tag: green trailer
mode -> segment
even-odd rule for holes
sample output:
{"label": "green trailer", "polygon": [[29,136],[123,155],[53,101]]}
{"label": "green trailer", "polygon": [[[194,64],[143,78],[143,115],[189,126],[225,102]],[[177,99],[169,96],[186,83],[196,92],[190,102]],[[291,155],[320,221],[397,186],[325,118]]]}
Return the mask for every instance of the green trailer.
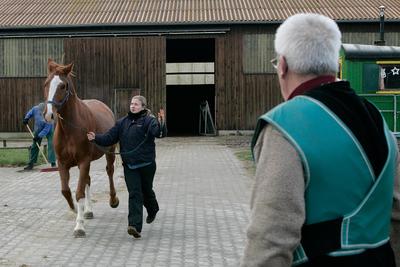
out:
{"label": "green trailer", "polygon": [[382,46],[351,44],[343,44],[340,53],[340,69],[338,75],[340,79],[348,80],[351,84],[353,89],[360,95],[364,96],[378,107],[389,126],[392,131],[396,132],[400,132],[400,47],[394,46]]}

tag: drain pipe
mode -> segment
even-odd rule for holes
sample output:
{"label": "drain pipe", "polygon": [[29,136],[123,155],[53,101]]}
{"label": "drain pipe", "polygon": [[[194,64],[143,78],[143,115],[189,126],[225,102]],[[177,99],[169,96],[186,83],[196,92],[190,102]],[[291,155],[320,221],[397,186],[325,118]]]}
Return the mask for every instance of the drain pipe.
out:
{"label": "drain pipe", "polygon": [[375,45],[385,46],[384,33],[384,19],[385,6],[380,6],[379,8],[380,26],[380,39],[381,40],[375,41]]}

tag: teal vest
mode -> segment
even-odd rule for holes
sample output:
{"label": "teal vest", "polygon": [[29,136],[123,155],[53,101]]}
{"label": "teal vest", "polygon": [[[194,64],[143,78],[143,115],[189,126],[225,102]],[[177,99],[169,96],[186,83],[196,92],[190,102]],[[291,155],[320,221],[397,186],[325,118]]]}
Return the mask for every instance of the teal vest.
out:
{"label": "teal vest", "polygon": [[[366,248],[373,248],[385,244],[389,239],[390,226],[397,145],[395,140],[385,123],[385,132],[389,153],[387,160],[379,177],[375,177],[372,167],[361,145],[346,125],[331,111],[322,103],[312,98],[305,96],[298,96],[291,100],[283,103],[261,117],[256,128],[252,143],[253,149],[262,128],[269,123],[276,127],[289,141],[296,149],[302,160],[305,176],[305,185],[306,225],[327,221],[343,217],[341,225],[341,249],[328,254],[334,256],[339,256],[362,253]],[[309,261],[301,243],[294,252],[293,266]]]}

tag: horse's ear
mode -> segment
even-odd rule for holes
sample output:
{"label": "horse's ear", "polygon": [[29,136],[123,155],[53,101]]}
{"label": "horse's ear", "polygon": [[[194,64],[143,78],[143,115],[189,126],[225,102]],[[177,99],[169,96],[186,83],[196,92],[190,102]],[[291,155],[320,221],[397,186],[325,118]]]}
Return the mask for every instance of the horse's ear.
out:
{"label": "horse's ear", "polygon": [[52,73],[56,70],[57,66],[57,64],[53,59],[49,58],[48,59],[48,74]]}
{"label": "horse's ear", "polygon": [[64,73],[67,74],[71,73],[73,69],[74,64],[73,63],[69,63],[71,64],[66,65],[63,70]]}

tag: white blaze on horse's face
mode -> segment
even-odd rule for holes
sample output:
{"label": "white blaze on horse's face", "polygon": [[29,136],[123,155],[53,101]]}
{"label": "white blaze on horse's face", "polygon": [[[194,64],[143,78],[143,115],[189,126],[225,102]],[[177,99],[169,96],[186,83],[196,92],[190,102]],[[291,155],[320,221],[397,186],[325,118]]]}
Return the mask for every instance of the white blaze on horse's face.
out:
{"label": "white blaze on horse's face", "polygon": [[[53,99],[59,85],[63,82],[58,75],[54,75],[54,76],[50,83],[47,101],[54,101],[54,99]],[[53,109],[52,104],[47,103],[47,111],[45,117],[47,121],[49,121],[51,120],[51,116],[53,112]]]}

